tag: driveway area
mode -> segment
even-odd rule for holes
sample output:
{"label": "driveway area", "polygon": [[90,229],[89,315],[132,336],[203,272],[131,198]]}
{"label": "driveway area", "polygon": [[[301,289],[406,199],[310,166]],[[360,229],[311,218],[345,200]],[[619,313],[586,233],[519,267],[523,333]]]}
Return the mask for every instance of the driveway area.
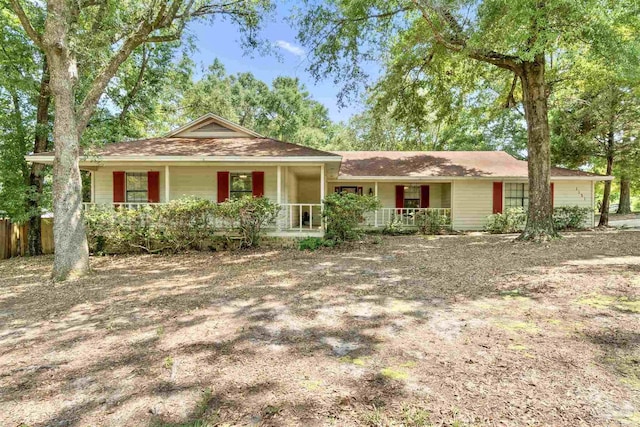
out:
{"label": "driveway area", "polygon": [[544,245],[513,242],[514,236],[389,237],[314,252],[274,249],[228,253],[197,253],[178,256],[151,255],[92,258],[93,275],[73,282],[52,285],[48,280],[52,257],[0,261],[0,426],[212,426],[216,425],[307,426],[599,426],[640,424],[640,231],[570,233],[562,239]]}

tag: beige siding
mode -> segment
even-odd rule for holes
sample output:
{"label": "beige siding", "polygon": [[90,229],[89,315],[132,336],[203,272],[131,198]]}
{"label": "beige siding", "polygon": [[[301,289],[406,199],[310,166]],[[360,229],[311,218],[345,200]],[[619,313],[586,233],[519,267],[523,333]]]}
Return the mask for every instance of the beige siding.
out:
{"label": "beige siding", "polygon": [[298,203],[311,203],[316,204],[320,202],[320,181],[319,176],[317,179],[309,178],[298,178]]}
{"label": "beige siding", "polygon": [[166,202],[164,189],[165,178],[164,167],[121,167],[102,167],[95,171],[94,186],[94,202],[101,204],[113,203],[113,171],[137,172],[160,171],[160,202]]}
{"label": "beige siding", "polygon": [[461,180],[455,182],[452,198],[453,210],[452,208],[453,220],[453,228],[457,230],[479,230],[483,229],[488,215],[492,214],[493,202],[493,190],[491,181],[477,180]]}
{"label": "beige siding", "polygon": [[554,183],[554,204],[556,207],[563,206],[576,206],[592,208],[592,203],[593,197],[592,190],[593,186],[591,181],[561,181]]}
{"label": "beige siding", "polygon": [[[593,209],[593,186],[591,181],[562,181],[554,183],[554,207],[567,206],[578,206]],[[584,226],[591,227],[594,225],[592,220],[590,220]],[[593,214],[588,217],[593,219]]]}
{"label": "beige siding", "polygon": [[[493,204],[493,182],[481,180],[462,180],[455,182],[453,198],[453,228],[459,230],[480,230],[484,227],[487,217],[492,214]],[[592,207],[593,196],[592,191],[593,187],[591,181],[560,181],[554,183],[554,207],[569,206]],[[584,224],[591,227],[591,224]]]}
{"label": "beige siding", "polygon": [[[215,201],[217,200],[217,171],[242,172],[265,171],[265,196],[275,201],[277,196],[276,192],[277,178],[276,174],[277,168],[273,166],[265,167],[259,166],[237,167],[189,166],[171,166],[169,171],[170,179],[170,200],[186,196],[195,196]],[[113,182],[112,171],[136,172],[156,170],[160,172],[160,202],[166,202],[165,193],[165,167],[102,167],[95,172],[95,203],[113,203]]]}
{"label": "beige siding", "polygon": [[[378,196],[383,208],[395,208],[395,189],[396,185],[429,185],[430,189],[430,208],[449,208],[451,201],[451,184],[447,183],[415,183],[411,184],[405,183],[398,183],[378,182]],[[375,182],[342,181],[338,182],[333,181],[328,184],[328,192],[335,192],[335,187],[342,186],[358,186],[363,188],[363,194],[368,195],[370,188],[373,193],[375,190]]]}

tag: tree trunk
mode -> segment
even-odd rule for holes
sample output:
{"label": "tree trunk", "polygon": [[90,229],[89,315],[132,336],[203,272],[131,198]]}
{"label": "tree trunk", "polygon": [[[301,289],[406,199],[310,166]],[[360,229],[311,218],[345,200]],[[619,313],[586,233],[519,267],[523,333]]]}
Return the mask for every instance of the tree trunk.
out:
{"label": "tree trunk", "polygon": [[631,207],[631,201],[630,190],[631,182],[629,178],[622,175],[620,185],[620,193],[619,206],[617,212],[619,214],[629,214],[632,212]]}
{"label": "tree trunk", "polygon": [[519,72],[523,93],[523,100],[528,136],[528,165],[529,187],[529,202],[527,222],[524,230],[518,238],[520,240],[545,241],[558,236],[555,230],[552,217],[552,206],[550,190],[550,134],[548,118],[548,102],[549,91],[545,81],[545,60],[543,55],[538,55],[534,61],[523,63]]}
{"label": "tree trunk", "polygon": [[[40,206],[43,189],[43,181],[44,165],[39,163],[32,163],[29,176],[29,184],[32,190],[32,194],[28,201],[28,209],[30,216],[28,231],[28,251],[31,256],[42,255],[41,230],[41,211]],[[49,74],[46,55],[43,61],[43,67],[37,109],[36,124],[34,146],[33,153],[40,153],[47,150],[48,134],[49,130],[48,117],[50,101],[49,82]]]}
{"label": "tree trunk", "polygon": [[[609,219],[609,211],[611,188],[611,181],[605,181],[604,186],[604,190],[603,199],[601,207],[601,213],[599,222],[597,227],[607,227]],[[606,175],[608,176],[612,175],[614,158],[610,148],[608,148],[607,160]],[[609,132],[608,139],[609,142],[608,147],[612,147],[614,136],[613,132]]]}
{"label": "tree trunk", "polygon": [[55,153],[53,171],[53,182],[54,234],[55,255],[52,275],[55,280],[63,280],[86,274],[89,270],[89,251],[82,216],[82,189],[79,165],[79,136],[75,106],[75,85],[78,78],[76,61],[68,44],[69,16],[70,18],[69,2],[64,0],[48,0],[48,10],[43,41],[46,51],[50,73],[50,88],[55,101],[55,116],[53,134]]}

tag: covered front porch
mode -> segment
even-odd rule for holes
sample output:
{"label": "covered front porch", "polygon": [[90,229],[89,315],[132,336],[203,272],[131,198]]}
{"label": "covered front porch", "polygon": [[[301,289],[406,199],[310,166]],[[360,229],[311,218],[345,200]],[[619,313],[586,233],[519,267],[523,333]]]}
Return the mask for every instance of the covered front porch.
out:
{"label": "covered front porch", "polygon": [[327,170],[325,164],[292,164],[272,165],[246,163],[242,165],[232,164],[220,164],[205,166],[198,164],[166,164],[159,167],[155,165],[126,164],[104,167],[84,167],[90,174],[90,190],[84,207],[96,205],[135,209],[144,206],[157,206],[185,197],[194,196],[220,203],[226,200],[249,195],[266,197],[280,206],[280,212],[274,224],[269,227],[268,234],[278,236],[295,234],[303,236],[323,236],[322,204],[326,191],[326,178]]}
{"label": "covered front porch", "polygon": [[374,212],[367,213],[365,217],[364,226],[372,228],[383,228],[392,224],[397,227],[413,228],[418,226],[418,217],[425,213],[433,213],[445,217],[449,228],[452,222],[452,182],[406,181],[338,181],[329,181],[330,190],[338,192],[346,191],[364,195],[370,195],[378,198],[382,207]]}

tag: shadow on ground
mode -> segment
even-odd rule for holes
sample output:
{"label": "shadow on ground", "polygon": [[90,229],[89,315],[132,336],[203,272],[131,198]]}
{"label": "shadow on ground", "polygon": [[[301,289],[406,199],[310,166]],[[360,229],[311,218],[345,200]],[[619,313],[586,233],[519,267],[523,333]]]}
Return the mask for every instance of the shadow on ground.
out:
{"label": "shadow on ground", "polygon": [[311,253],[288,250],[94,258],[92,276],[60,285],[46,282],[52,258],[16,259],[0,263],[0,422],[10,425],[179,425],[202,422],[250,425],[338,425],[444,423],[494,424],[497,419],[515,425],[535,424],[560,425],[623,423],[637,416],[637,298],[640,252],[637,232],[573,234],[546,245],[519,244],[504,236],[406,237],[385,238],[381,244],[354,245]]}

